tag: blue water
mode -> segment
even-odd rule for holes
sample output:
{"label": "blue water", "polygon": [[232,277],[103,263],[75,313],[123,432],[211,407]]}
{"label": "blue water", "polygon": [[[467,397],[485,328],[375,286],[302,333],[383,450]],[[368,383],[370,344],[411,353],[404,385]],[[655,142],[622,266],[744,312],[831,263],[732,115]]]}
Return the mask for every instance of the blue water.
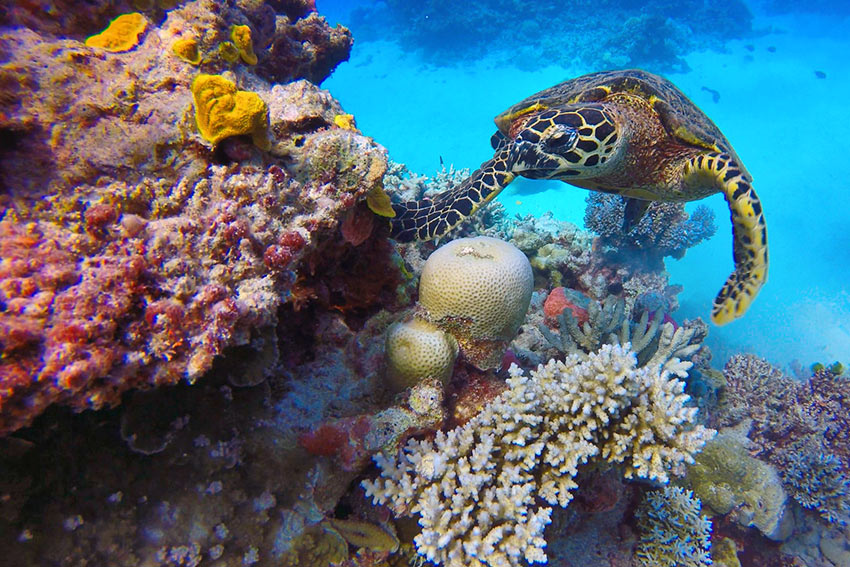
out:
{"label": "blue water", "polygon": [[[847,103],[850,81],[846,59],[850,46],[850,9],[846,3],[811,2],[806,5],[810,12],[788,11],[798,5],[776,0],[750,3],[753,33],[741,39],[728,41],[723,49],[698,49],[685,56],[688,71],[660,70],[710,116],[727,136],[753,176],[768,222],[771,265],[768,282],[744,318],[723,327],[712,327],[708,342],[719,366],[733,352],[753,352],[778,364],[850,361],[850,312],[848,207],[850,200],[850,107]],[[522,60],[520,68],[486,53],[452,60],[450,55],[407,52],[388,37],[377,37],[374,20],[367,26],[351,10],[367,3],[319,0],[318,9],[331,21],[351,27],[356,42],[349,62],[342,64],[324,84],[356,118],[358,127],[388,149],[391,159],[407,164],[410,170],[430,175],[440,167],[440,158],[458,168],[475,168],[492,155],[488,139],[495,129],[491,118],[512,104],[537,91],[574,76],[599,69],[561,63],[531,68]],[[679,317],[708,316],[713,298],[732,267],[730,214],[721,195],[701,201],[715,210],[719,229],[716,237],[690,250],[682,260],[666,259],[672,283],[683,284]],[[498,197],[511,213],[540,215],[550,209],[558,218],[582,225],[586,192],[561,183],[518,180]],[[515,20],[504,25],[522,27],[524,14],[517,12]],[[533,3],[537,10],[560,2]],[[705,85],[721,94],[716,103]],[[725,10],[726,1],[713,4]]]}

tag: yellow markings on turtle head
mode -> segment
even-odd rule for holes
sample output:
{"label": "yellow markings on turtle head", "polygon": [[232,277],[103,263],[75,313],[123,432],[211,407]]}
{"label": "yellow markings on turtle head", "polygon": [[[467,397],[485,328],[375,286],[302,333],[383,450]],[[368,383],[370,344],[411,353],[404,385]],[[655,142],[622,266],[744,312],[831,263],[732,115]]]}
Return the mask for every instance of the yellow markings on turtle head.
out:
{"label": "yellow markings on turtle head", "polygon": [[500,130],[504,126],[513,122],[518,118],[529,114],[548,109],[548,106],[539,101],[535,101],[534,103],[516,110],[512,111],[509,110],[496,118],[496,122]]}

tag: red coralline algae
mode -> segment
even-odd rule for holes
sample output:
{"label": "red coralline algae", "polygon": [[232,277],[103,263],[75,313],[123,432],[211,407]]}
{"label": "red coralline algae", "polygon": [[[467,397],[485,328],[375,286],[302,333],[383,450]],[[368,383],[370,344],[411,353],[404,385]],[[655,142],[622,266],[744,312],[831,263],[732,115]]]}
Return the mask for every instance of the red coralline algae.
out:
{"label": "red coralline algae", "polygon": [[61,402],[80,410],[117,402],[120,393],[108,384],[88,382],[91,376],[106,376],[115,364],[139,346],[133,339],[129,324],[140,310],[146,286],[145,277],[147,262],[140,254],[117,243],[105,253],[82,258],[68,250],[67,237],[53,227],[34,223],[25,225],[2,220],[0,227],[0,343],[4,354],[0,363],[0,433],[17,429],[52,403]]}
{"label": "red coralline algae", "polygon": [[[379,184],[386,169],[386,152],[361,134],[333,127],[334,117],[345,112],[329,94],[307,81],[271,85],[259,77],[238,75],[239,89],[247,85],[268,106],[271,149],[265,152],[238,139],[228,140],[224,152],[211,147],[185,117],[194,108],[190,86],[198,70],[154,38],[193,34],[205,55],[245,17],[257,27],[258,44],[273,46],[258,53],[272,77],[323,79],[348,52],[351,35],[343,28],[331,29],[308,2],[295,2],[296,19],[274,16],[274,9],[235,5],[227,10],[210,10],[211,1],[187,1],[150,22],[146,40],[131,52],[106,56],[74,41],[20,26],[0,30],[0,49],[11,55],[0,66],[0,84],[10,85],[9,96],[0,97],[0,129],[15,132],[17,143],[3,149],[0,183],[11,190],[0,197],[0,437],[27,425],[53,403],[78,411],[117,405],[126,391],[199,379],[228,348],[250,344],[260,330],[276,326],[279,307],[289,301],[322,301],[326,307],[369,314],[383,302],[391,305],[400,274],[390,248],[369,240],[355,254],[339,233],[343,212],[358,205]],[[222,73],[230,64],[213,57],[204,71]],[[367,267],[377,265],[388,274],[375,283]],[[306,282],[315,293],[297,293],[296,281]],[[294,67],[274,69],[276,58],[287,59]]]}
{"label": "red coralline algae", "polygon": [[588,314],[587,310],[575,304],[566,297],[565,288],[561,287],[556,287],[548,295],[544,303],[543,308],[545,319],[547,324],[554,325],[558,317],[565,309],[569,309],[580,325],[588,321]]}
{"label": "red coralline algae", "polygon": [[299,438],[299,444],[312,454],[316,455],[334,457],[343,469],[349,471],[357,470],[368,460],[375,449],[368,446],[367,436],[372,428],[372,416],[361,415],[348,418],[344,418],[320,425],[317,429],[303,433]]}
{"label": "red coralline algae", "polygon": [[354,246],[358,246],[367,240],[371,234],[375,223],[375,215],[367,207],[363,206],[348,211],[341,225],[341,233],[344,239]]}

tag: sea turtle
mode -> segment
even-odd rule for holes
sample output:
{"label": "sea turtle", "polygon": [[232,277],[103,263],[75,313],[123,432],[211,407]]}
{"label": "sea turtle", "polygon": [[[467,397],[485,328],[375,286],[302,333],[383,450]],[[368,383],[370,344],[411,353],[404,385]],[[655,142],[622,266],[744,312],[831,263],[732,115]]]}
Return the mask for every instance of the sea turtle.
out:
{"label": "sea turtle", "polygon": [[457,187],[431,198],[394,204],[395,217],[391,219],[391,233],[396,240],[430,239],[443,235],[492,199],[518,175],[534,179],[558,179],[581,188],[623,195],[627,204],[623,228],[627,231],[639,221],[651,201],[692,201],[722,191],[732,212],[734,269],[714,301],[711,320],[720,325],[742,316],[766,280],[768,265],[766,227],[760,202],[750,183],[752,179],[726,138],[709,118],[667,79],[641,70],[620,70],[587,74],[539,92],[514,105],[494,119],[499,130],[490,139],[496,154]]}

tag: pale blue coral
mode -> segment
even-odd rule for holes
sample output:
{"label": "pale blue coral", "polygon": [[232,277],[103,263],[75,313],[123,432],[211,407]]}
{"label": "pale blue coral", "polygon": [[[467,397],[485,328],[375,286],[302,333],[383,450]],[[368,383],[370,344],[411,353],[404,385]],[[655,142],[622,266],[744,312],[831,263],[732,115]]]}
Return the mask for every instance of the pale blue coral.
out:
{"label": "pale blue coral", "polygon": [[711,565],[710,548],[711,521],[701,513],[701,501],[694,496],[692,491],[673,486],[666,486],[662,489],[650,492],[636,513],[643,533],[635,554],[639,564],[645,567],[700,567]]}
{"label": "pale blue coral", "polygon": [[793,497],[806,508],[815,510],[828,522],[846,525],[850,519],[850,479],[844,471],[839,459],[831,454],[803,449],[798,451],[790,452],[787,464],[781,472],[784,481]]}
{"label": "pale blue coral", "polygon": [[640,221],[627,233],[623,232],[623,221],[625,213],[625,201],[621,196],[591,191],[586,199],[585,226],[590,230],[600,235],[609,244],[618,248],[654,251],[660,255],[681,258],[687,249],[714,235],[717,228],[714,222],[715,216],[711,209],[703,205],[698,205],[690,215],[685,212],[683,203],[652,203]]}

